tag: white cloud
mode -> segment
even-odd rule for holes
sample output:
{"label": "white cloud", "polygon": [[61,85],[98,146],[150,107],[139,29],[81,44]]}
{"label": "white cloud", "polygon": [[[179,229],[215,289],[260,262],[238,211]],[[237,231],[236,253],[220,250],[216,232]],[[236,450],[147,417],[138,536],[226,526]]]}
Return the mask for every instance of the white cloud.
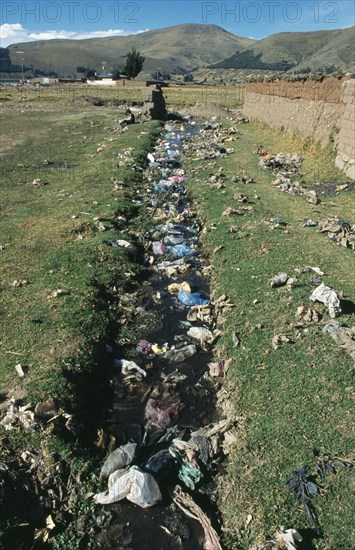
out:
{"label": "white cloud", "polygon": [[77,32],[62,30],[50,30],[36,33],[25,29],[20,23],[10,24],[4,23],[6,24],[0,25],[0,46],[3,47],[18,43],[42,40],[61,39],[66,39],[79,40],[93,38],[115,36],[125,36],[139,34],[150,29],[139,30],[134,32],[125,31],[122,29],[111,29],[99,31],[85,32]]}

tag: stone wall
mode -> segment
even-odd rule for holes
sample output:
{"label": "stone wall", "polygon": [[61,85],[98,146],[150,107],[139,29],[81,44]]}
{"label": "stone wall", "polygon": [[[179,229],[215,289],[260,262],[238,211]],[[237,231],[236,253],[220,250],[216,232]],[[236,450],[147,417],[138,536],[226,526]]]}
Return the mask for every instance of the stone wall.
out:
{"label": "stone wall", "polygon": [[[336,136],[337,156],[336,165],[350,177],[355,179],[355,148],[354,137],[355,133],[354,104],[355,81],[329,77],[321,81],[311,81],[289,82],[285,81],[257,82],[246,83],[243,115],[252,120],[256,120],[289,133],[297,130],[301,136],[313,135],[324,146],[328,143],[332,135]],[[335,135],[339,130],[339,136]]]}

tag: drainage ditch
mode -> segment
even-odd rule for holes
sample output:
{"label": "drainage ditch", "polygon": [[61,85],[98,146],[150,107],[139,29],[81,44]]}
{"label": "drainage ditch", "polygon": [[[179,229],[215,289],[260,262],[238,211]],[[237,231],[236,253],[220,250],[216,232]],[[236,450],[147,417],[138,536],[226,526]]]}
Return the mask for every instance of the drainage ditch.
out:
{"label": "drainage ditch", "polygon": [[102,492],[94,496],[98,507],[103,503],[111,516],[108,524],[103,511],[102,528],[95,542],[101,548],[133,548],[142,550],[175,548],[216,550],[220,548],[221,518],[218,509],[216,476],[235,436],[235,418],[223,384],[225,364],[213,357],[213,347],[220,334],[218,323],[219,313],[230,306],[225,297],[211,298],[206,274],[208,270],[199,241],[199,235],[203,225],[184,186],[183,152],[197,130],[194,126],[177,124],[164,126],[163,134],[148,157],[150,163],[145,175],[147,183],[135,199],[153,212],[154,225],[145,237],[145,261],[152,271],[151,277],[141,285],[139,313],[144,316],[153,313],[161,319],[159,329],[149,332],[130,350],[127,344],[119,349],[127,349],[126,357],[119,356],[113,349],[115,372],[110,381],[114,397],[106,415],[104,430],[114,443],[115,451],[107,456],[101,472]]}

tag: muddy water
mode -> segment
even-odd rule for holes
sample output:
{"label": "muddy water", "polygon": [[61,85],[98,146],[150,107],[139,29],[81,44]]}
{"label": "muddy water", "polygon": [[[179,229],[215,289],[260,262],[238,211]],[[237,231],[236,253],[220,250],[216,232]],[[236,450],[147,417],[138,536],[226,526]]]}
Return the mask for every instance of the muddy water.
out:
{"label": "muddy water", "polygon": [[[196,344],[197,353],[183,362],[171,364],[163,355],[141,354],[133,359],[148,373],[145,379],[134,374],[125,376],[118,374],[111,380],[114,397],[107,419],[105,431],[115,437],[117,446],[131,441],[138,443],[134,463],[144,470],[147,460],[158,452],[168,448],[174,438],[189,440],[191,432],[216,421],[215,379],[206,376],[208,368],[207,364],[212,360],[211,349],[204,349],[194,340],[187,336],[186,318],[190,308],[181,304],[175,296],[168,293],[168,284],[188,281],[193,292],[201,292],[204,297],[208,297],[208,285],[201,273],[203,262],[198,237],[200,223],[182,185],[177,186],[174,193],[153,193],[154,179],[142,195],[148,206],[172,212],[176,208],[182,221],[176,222],[194,231],[194,245],[197,255],[186,257],[184,261],[190,265],[188,270],[168,276],[165,271],[155,270],[141,290],[141,304],[146,312],[153,311],[161,320],[160,328],[149,334],[142,334],[142,338],[152,343],[178,347],[191,343]],[[204,548],[204,533],[199,522],[190,518],[179,509],[172,499],[172,493],[177,483],[186,492],[191,494],[194,500],[209,517],[216,531],[220,531],[218,511],[215,502],[214,476],[218,467],[212,463],[208,465],[200,464],[203,477],[196,485],[195,490],[190,490],[178,477],[178,463],[171,458],[168,467],[157,472],[155,476],[163,497],[162,502],[154,507],[143,509],[125,500],[108,506],[112,519],[110,525],[102,529],[97,541],[101,548],[131,548],[135,550],[195,549]],[[168,128],[170,139],[164,136],[153,153],[158,160],[147,173],[161,174],[165,180],[177,173],[182,174],[182,158],[178,155],[183,143],[192,133],[180,126]],[[145,431],[145,407],[149,397],[158,390],[173,401],[180,401],[178,414],[172,417],[171,426],[158,432]],[[161,151],[173,143],[175,149],[173,167],[166,172],[168,153]],[[153,268],[167,258],[173,260],[171,253],[167,256],[155,256]],[[157,225],[171,223],[169,219],[157,221]],[[149,239],[157,240],[153,227]],[[148,247],[146,257],[152,258],[152,251]],[[203,326],[200,321],[193,326]]]}

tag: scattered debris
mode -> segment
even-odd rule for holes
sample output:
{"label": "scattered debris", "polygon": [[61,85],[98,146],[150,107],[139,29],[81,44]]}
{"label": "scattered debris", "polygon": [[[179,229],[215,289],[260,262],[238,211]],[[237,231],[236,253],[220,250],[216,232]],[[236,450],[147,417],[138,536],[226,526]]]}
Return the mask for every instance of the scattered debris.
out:
{"label": "scattered debris", "polygon": [[309,466],[305,465],[301,469],[293,471],[291,477],[286,482],[289,491],[294,494],[298,501],[302,503],[304,510],[306,514],[314,525],[319,526],[319,523],[311,504],[311,499],[320,495],[320,487],[314,480],[314,476],[309,474]]}
{"label": "scattered debris", "polygon": [[317,222],[315,222],[311,219],[305,219],[303,225],[305,227],[313,227],[317,226]]}
{"label": "scattered debris", "polygon": [[53,291],[47,296],[47,300],[49,300],[56,297],[66,295],[68,294],[68,292],[60,288],[57,288],[59,289]]}
{"label": "scattered debris", "polygon": [[341,326],[339,323],[332,321],[323,326],[323,332],[328,332],[333,340],[335,341],[336,345],[345,351],[350,355],[353,360],[355,360],[355,326],[349,328]]}
{"label": "scattered debris", "polygon": [[209,300],[205,298],[199,293],[198,292],[194,293],[187,292],[183,289],[180,289],[180,290],[177,297],[180,302],[184,305],[189,306],[203,305],[207,305],[209,304]]}
{"label": "scattered debris", "polygon": [[214,334],[208,329],[204,327],[192,327],[188,330],[187,335],[199,341],[200,345],[204,346],[207,343],[211,344],[214,342],[215,338]]}
{"label": "scattered debris", "polygon": [[293,529],[287,529],[281,528],[281,530],[277,533],[276,538],[276,543],[281,543],[286,550],[297,550],[297,543],[302,542],[303,538],[297,530]]}
{"label": "scattered debris", "polygon": [[291,343],[292,341],[287,335],[281,334],[277,334],[279,335],[275,335],[272,339],[272,345],[275,350],[276,350],[284,343]]}
{"label": "scattered debris", "polygon": [[191,357],[196,354],[197,350],[196,346],[193,344],[188,344],[190,345],[185,345],[181,347],[177,348],[173,345],[167,353],[165,353],[164,358],[169,362],[175,364],[181,363],[185,361]]}
{"label": "scattered debris", "polygon": [[29,368],[21,365],[22,364],[17,364],[15,367],[15,369],[19,377],[22,378],[25,376],[25,373],[28,369]]}
{"label": "scattered debris", "polygon": [[330,317],[334,318],[341,313],[340,301],[336,293],[332,288],[328,287],[322,282],[313,292],[311,296],[310,295],[310,300],[314,301],[318,301],[324,303],[328,308]]}
{"label": "scattered debris", "polygon": [[12,284],[11,282],[11,286],[16,288],[21,287],[22,287],[28,284],[28,281],[23,279],[18,279],[20,280],[14,280]]}
{"label": "scattered debris", "polygon": [[322,233],[327,234],[329,238],[338,244],[346,248],[350,248],[355,251],[355,225],[351,226],[349,222],[345,220],[341,220],[336,217],[332,217],[321,221],[318,224],[318,231]]}
{"label": "scattered debris", "polygon": [[240,211],[235,209],[231,207],[228,207],[222,214],[222,216],[226,216],[228,217],[235,214],[241,215]]}
{"label": "scattered debris", "polygon": [[294,284],[297,281],[293,278],[288,276],[287,273],[281,272],[279,272],[276,276],[269,280],[269,283],[271,287],[278,287],[286,285],[288,288],[292,288]]}
{"label": "scattered debris", "polygon": [[309,273],[312,271],[316,273],[321,276],[322,276],[325,274],[319,267],[305,266],[303,267],[293,269],[296,270],[294,271],[301,274],[304,273]]}
{"label": "scattered debris", "polygon": [[167,428],[177,420],[180,403],[180,399],[177,395],[173,396],[167,393],[162,393],[157,389],[152,391],[152,393],[146,404],[145,411],[145,417],[146,423],[145,428],[148,434],[157,434],[165,432]]}
{"label": "scattered debris", "polygon": [[30,410],[32,406],[30,403],[26,405],[22,406],[17,405],[14,399],[11,399],[9,403],[9,407],[4,418],[1,420],[0,424],[4,426],[5,430],[12,430],[17,423],[20,423],[26,431],[34,430],[36,426],[36,422],[34,418],[34,412]]}
{"label": "scattered debris", "polygon": [[286,170],[287,172],[294,173],[298,171],[304,159],[295,153],[283,153],[281,152],[277,154],[266,154],[261,156],[263,157],[259,162],[259,166],[264,169],[269,169]]}
{"label": "scattered debris", "polygon": [[298,307],[297,310],[296,314],[296,318],[309,323],[316,323],[320,321],[322,317],[322,316],[318,311],[313,308],[309,306],[301,305],[303,306]]}

